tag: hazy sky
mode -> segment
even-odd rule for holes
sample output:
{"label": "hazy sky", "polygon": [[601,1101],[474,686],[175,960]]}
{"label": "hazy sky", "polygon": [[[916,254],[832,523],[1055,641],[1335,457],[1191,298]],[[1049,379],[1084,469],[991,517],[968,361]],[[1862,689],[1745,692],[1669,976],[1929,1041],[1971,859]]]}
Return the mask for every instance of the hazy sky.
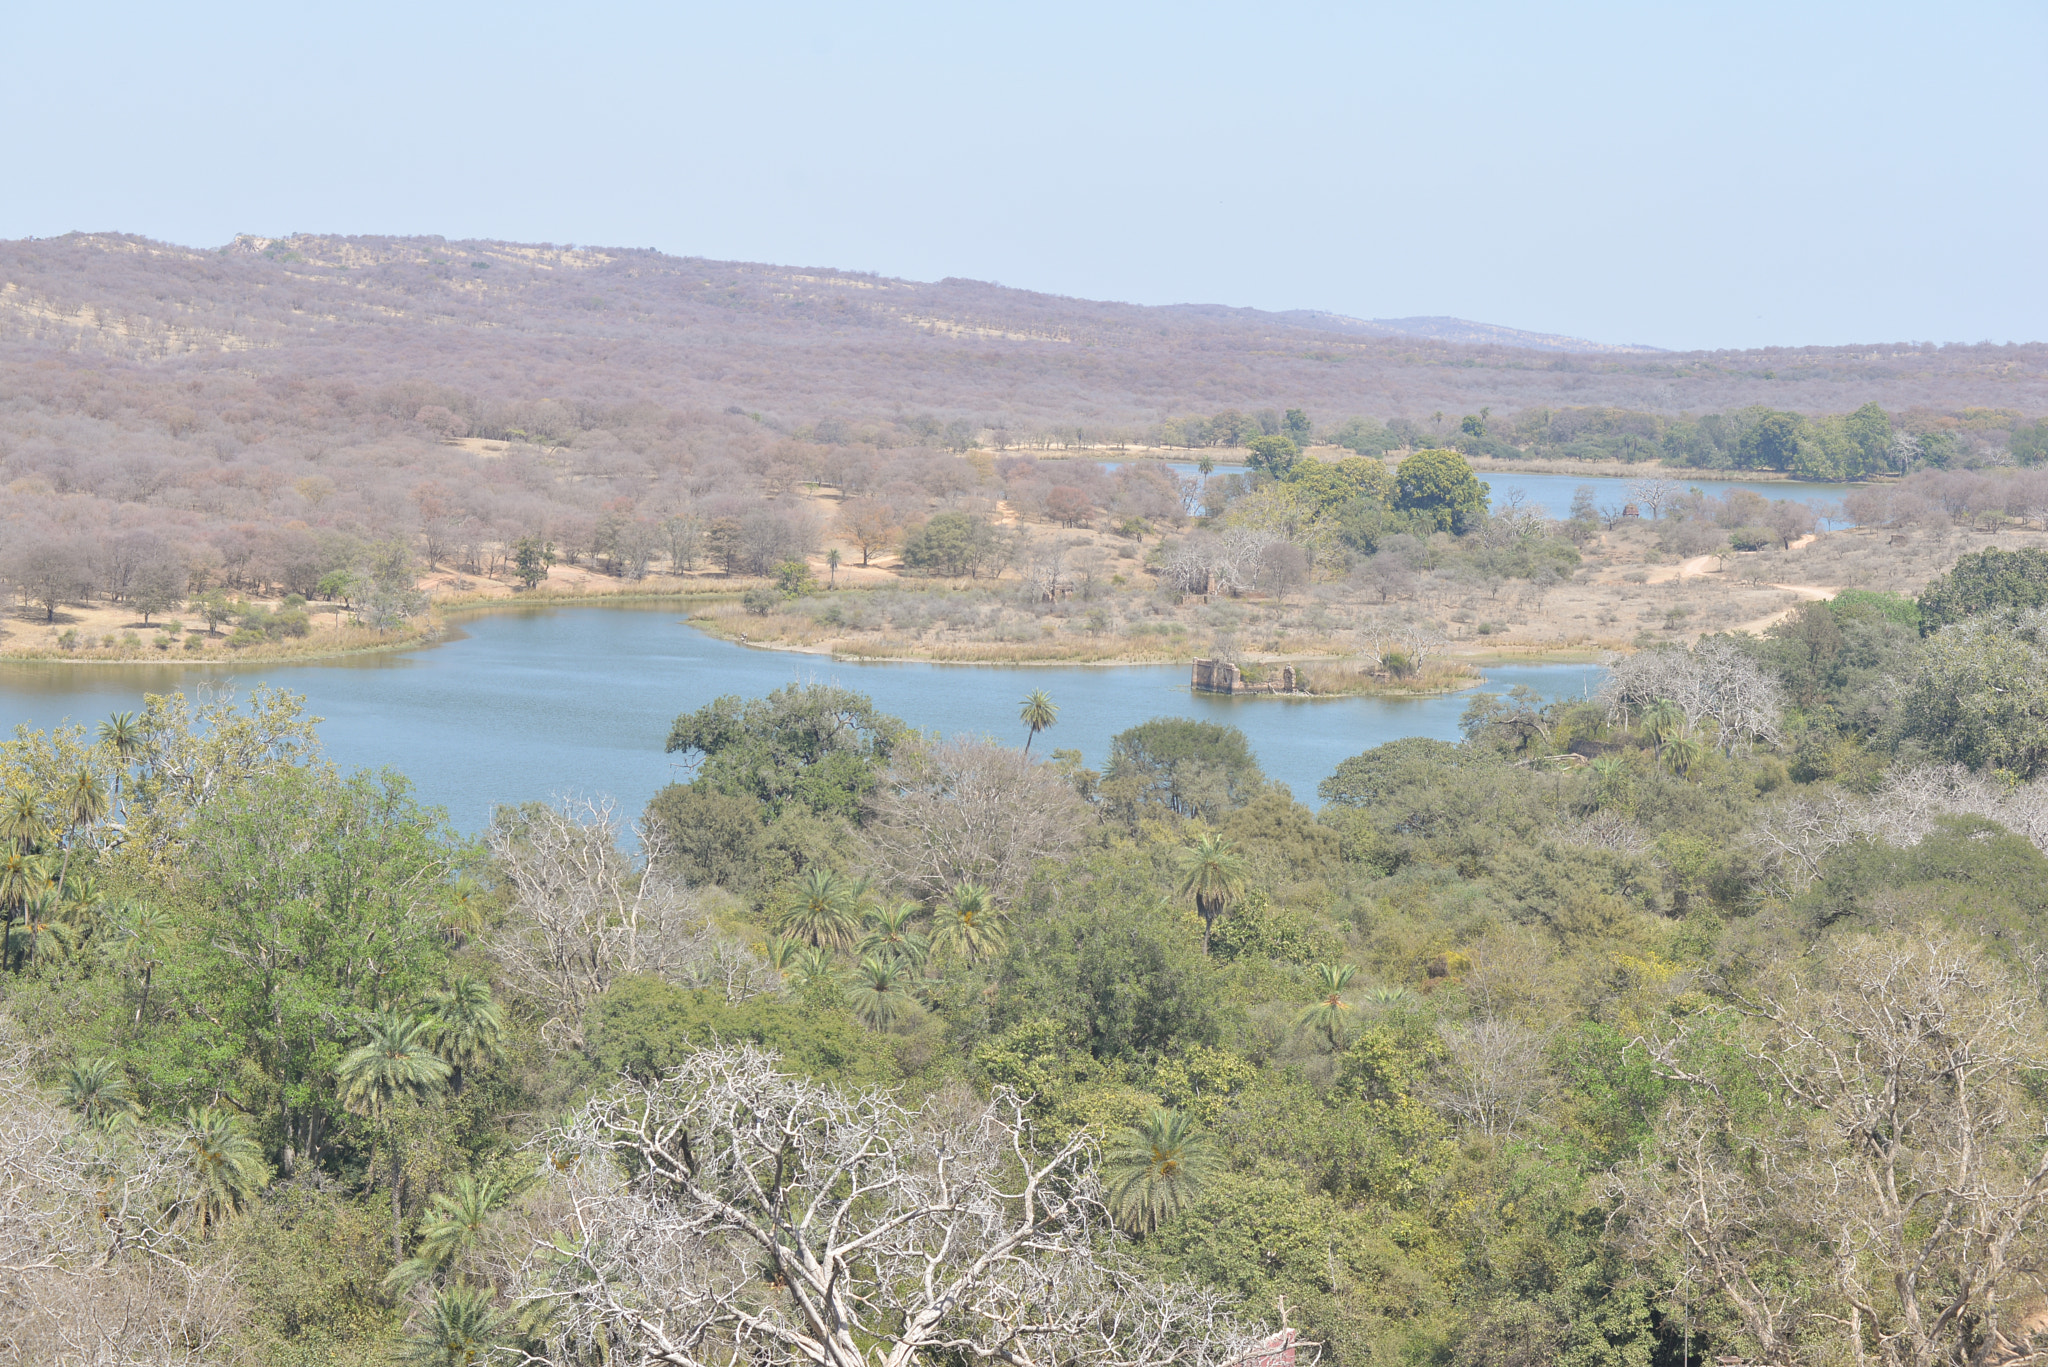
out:
{"label": "hazy sky", "polygon": [[1591,338],[1681,348],[1865,341],[2048,340],[2048,4],[1275,4],[799,5],[756,4],[11,5],[0,29],[10,60],[0,96],[0,238],[111,228],[209,247],[242,232],[394,233],[657,247],[671,253],[860,269],[925,280],[955,275],[1098,299],[1318,308],[1365,317],[1445,314]]}

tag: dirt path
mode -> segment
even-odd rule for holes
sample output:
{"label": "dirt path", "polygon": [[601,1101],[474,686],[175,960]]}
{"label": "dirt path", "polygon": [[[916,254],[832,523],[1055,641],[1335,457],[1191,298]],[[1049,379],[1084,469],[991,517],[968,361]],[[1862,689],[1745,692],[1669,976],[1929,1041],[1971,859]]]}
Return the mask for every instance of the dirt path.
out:
{"label": "dirt path", "polygon": [[[1840,587],[1776,583],[1771,583],[1767,587],[1799,595],[1801,602],[1829,600],[1841,592]],[[1769,627],[1789,617],[1800,604],[1794,604],[1732,628],[1735,631],[1760,634]]]}

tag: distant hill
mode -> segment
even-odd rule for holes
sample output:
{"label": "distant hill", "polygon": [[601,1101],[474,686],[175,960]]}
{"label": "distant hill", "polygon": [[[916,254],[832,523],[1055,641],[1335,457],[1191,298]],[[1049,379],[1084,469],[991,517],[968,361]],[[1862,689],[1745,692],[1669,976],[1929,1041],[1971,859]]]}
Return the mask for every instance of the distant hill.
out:
{"label": "distant hill", "polygon": [[1538,351],[1617,354],[1660,354],[1663,349],[1639,345],[1615,345],[1555,334],[1542,333],[1443,316],[1364,320],[1326,312],[1297,310],[1283,313],[1282,317],[1301,320],[1305,325],[1379,336],[1420,337],[1454,343],[1510,347]]}
{"label": "distant hill", "polygon": [[538,398],[756,414],[787,431],[825,419],[892,421],[907,417],[1010,428],[1136,433],[1173,415],[1302,406],[1319,422],[1561,407],[1612,406],[1658,413],[1707,412],[1755,404],[1809,412],[1841,412],[1872,399],[1888,408],[2048,410],[2048,347],[1875,345],[1675,354],[1448,319],[1363,320],[1312,311],[1272,312],[1207,305],[1153,307],[1069,298],[963,279],[917,282],[830,269],[705,260],[649,251],[416,237],[256,236],[204,251],[118,234],[77,234],[0,244],[0,366],[129,363],[167,378],[182,371],[346,379],[352,384],[433,383],[504,401]]}

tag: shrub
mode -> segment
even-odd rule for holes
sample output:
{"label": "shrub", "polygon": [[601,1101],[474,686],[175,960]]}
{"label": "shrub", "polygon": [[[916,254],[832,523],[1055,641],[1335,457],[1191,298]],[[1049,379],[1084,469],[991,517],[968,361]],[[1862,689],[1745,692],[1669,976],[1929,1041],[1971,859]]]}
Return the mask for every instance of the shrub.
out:
{"label": "shrub", "polygon": [[1762,550],[1775,543],[1778,538],[1768,529],[1752,526],[1744,526],[1733,529],[1729,534],[1729,544],[1735,551],[1750,552]]}
{"label": "shrub", "polygon": [[753,615],[765,617],[779,605],[782,600],[781,594],[775,590],[764,587],[755,587],[747,590],[742,597],[742,604],[745,611]]}

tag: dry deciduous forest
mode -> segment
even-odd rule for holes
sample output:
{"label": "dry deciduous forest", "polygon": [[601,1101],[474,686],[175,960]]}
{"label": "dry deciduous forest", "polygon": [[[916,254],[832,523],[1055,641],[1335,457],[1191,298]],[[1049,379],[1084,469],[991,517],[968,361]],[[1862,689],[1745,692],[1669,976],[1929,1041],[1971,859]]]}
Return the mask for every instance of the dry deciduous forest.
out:
{"label": "dry deciduous forest", "polygon": [[[350,649],[415,629],[423,594],[506,593],[514,582],[572,589],[646,577],[767,577],[794,561],[836,584],[831,552],[855,568],[920,569],[896,557],[932,517],[949,512],[1012,529],[1008,542],[922,566],[924,574],[1028,577],[1060,554],[1046,532],[1116,531],[1157,577],[1175,534],[1249,486],[1204,491],[1159,470],[1104,471],[1089,461],[1139,453],[1244,455],[1283,439],[1327,457],[1449,447],[1480,460],[1653,463],[1837,477],[1921,472],[1923,487],[1884,523],[1951,501],[1933,486],[1974,468],[2030,464],[2044,453],[2048,347],[1898,345],[1690,355],[1598,346],[1439,319],[1375,325],[1321,314],[1091,303],[958,280],[921,284],[837,271],[701,261],[645,251],[379,238],[242,238],[220,250],[192,250],[115,234],[0,243],[0,573],[16,596],[10,652],[248,649]],[[1327,538],[1242,567],[1245,581],[1402,580],[1371,537]],[[1499,589],[1410,607],[1487,620]],[[1442,557],[1403,545],[1393,560],[1435,572]],[[1120,546],[1098,534],[1070,550],[1117,560]],[[1535,638],[1569,639],[1573,610]],[[1144,643],[1121,639],[1112,655],[1145,656]]]}

